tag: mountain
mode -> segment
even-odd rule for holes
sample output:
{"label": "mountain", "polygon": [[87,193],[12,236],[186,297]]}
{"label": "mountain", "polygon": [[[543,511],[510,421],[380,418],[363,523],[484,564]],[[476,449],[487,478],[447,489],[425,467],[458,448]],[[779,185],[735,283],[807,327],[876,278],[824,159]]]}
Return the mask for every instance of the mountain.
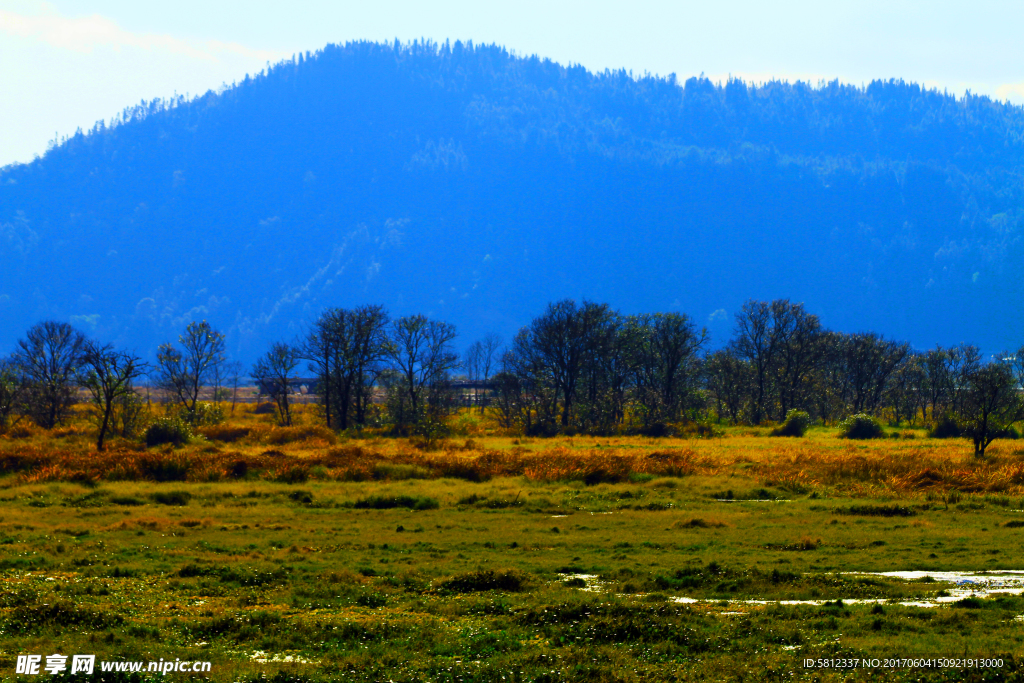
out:
{"label": "mountain", "polygon": [[900,81],[876,81],[864,88],[838,84],[712,82],[588,70],[514,55],[497,46],[352,43],[298,56],[232,86],[191,100],[155,101],[127,109],[117,120],[58,142],[35,162],[0,169],[0,353],[7,352],[30,325],[44,318],[66,319],[93,336],[150,354],[193,319],[206,319],[226,333],[235,356],[249,362],[275,340],[290,340],[325,307],[381,302],[395,315],[422,313],[457,324],[465,345],[491,330],[509,338],[553,300],[569,297],[607,302],[624,313],[679,310],[708,325],[717,344],[730,337],[733,313],[749,298],[800,300],[832,330],[881,332],[923,347],[971,341],[992,352],[1022,344],[1024,109],[968,94],[960,98]]}

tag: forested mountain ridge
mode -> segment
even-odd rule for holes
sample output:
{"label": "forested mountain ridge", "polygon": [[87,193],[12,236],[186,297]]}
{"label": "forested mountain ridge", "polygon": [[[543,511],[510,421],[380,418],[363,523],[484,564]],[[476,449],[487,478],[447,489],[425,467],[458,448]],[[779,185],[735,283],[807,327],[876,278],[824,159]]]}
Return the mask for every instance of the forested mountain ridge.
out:
{"label": "forested mountain ridge", "polygon": [[955,97],[894,80],[866,86],[726,83],[601,73],[513,55],[495,46],[353,43],[299,56],[215,94],[131,107],[117,123],[64,139],[36,161],[0,171],[0,354],[31,324],[46,317],[68,320],[88,333],[147,352],[175,335],[191,320],[205,318],[227,333],[234,352],[248,361],[275,339],[288,339],[325,307],[381,302],[396,314],[421,312],[455,323],[467,342],[491,330],[509,337],[550,302],[568,296],[606,301],[624,311],[679,310],[710,326],[715,343],[729,337],[733,314],[747,298],[799,300],[834,330],[874,330],[924,346],[971,341],[991,352],[1021,345],[1024,248],[1021,243],[1024,110],[978,96]]}

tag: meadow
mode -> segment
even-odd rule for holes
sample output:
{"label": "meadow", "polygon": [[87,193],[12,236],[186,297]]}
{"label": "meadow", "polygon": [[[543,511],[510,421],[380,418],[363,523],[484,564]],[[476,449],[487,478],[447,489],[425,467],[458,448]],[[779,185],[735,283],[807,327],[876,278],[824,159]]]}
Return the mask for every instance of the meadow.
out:
{"label": "meadow", "polygon": [[[996,440],[985,459],[974,458],[968,441],[929,439],[924,430],[889,430],[888,439],[842,440],[836,429],[815,427],[801,438],[770,437],[768,427],[725,427],[687,438],[591,437],[524,438],[499,434],[490,420],[468,411],[453,420],[457,437],[428,441],[376,435],[338,435],[315,423],[312,406],[300,406],[295,427],[277,427],[272,416],[241,404],[232,417],[181,448],[115,440],[97,454],[87,419],[49,432],[19,425],[0,441],[0,679],[39,680],[14,674],[18,654],[94,654],[105,660],[203,660],[213,663],[208,674],[49,676],[53,680],[378,681],[513,681],[890,680],[1016,680],[1024,647],[1024,597],[1012,592],[973,596],[941,573],[1024,571],[1024,444]],[[805,669],[805,658],[995,657],[1002,667]],[[898,569],[924,572],[912,580],[879,575]]]}

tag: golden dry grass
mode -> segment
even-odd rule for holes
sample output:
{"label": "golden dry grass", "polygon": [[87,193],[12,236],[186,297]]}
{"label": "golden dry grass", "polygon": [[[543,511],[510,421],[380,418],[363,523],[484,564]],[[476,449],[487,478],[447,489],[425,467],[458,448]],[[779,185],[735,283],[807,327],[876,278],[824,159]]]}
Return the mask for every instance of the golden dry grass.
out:
{"label": "golden dry grass", "polygon": [[479,482],[498,477],[521,477],[531,481],[619,482],[643,476],[753,476],[762,485],[797,491],[820,488],[856,496],[888,492],[900,495],[939,494],[948,491],[1018,495],[1024,492],[1024,448],[1013,441],[997,441],[985,459],[975,458],[966,440],[915,438],[915,432],[905,430],[900,437],[858,442],[840,438],[835,429],[815,428],[804,438],[772,438],[761,428],[727,428],[716,438],[652,438],[639,436],[527,438],[488,433],[494,426],[474,413],[457,416],[452,422],[472,438],[448,439],[429,451],[409,439],[384,437],[369,431],[362,439],[336,434],[317,422],[315,406],[295,406],[295,426],[281,427],[253,404],[240,404],[225,424],[198,429],[201,439],[180,449],[166,446],[147,449],[137,442],[114,440],[106,452],[97,453],[92,445],[92,430],[84,416],[65,428],[48,432],[23,424],[0,439],[0,473],[13,474],[21,482],[127,480],[172,481],[210,481],[259,478],[293,483],[309,479],[359,481],[411,478],[455,478]]}

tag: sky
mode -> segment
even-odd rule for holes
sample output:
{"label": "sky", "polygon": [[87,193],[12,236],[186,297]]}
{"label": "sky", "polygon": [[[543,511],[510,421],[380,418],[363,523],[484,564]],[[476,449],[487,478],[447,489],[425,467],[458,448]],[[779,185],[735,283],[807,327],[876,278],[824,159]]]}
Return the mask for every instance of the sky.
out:
{"label": "sky", "polygon": [[499,44],[520,55],[536,55],[597,70],[625,68],[635,73],[676,74],[680,81],[701,73],[717,81],[733,76],[756,82],[777,79],[815,83],[836,79],[861,86],[875,79],[900,78],[962,95],[966,91],[1024,104],[1024,68],[1018,34],[1024,23],[1024,3],[1016,1],[802,0],[645,1],[567,0],[433,0],[322,1],[294,0],[178,0],[158,3],[135,0],[0,0],[0,166],[29,161],[45,152],[50,141],[112,118],[126,107],[152,98],[199,94],[226,86],[291,55],[353,40],[458,40]]}

